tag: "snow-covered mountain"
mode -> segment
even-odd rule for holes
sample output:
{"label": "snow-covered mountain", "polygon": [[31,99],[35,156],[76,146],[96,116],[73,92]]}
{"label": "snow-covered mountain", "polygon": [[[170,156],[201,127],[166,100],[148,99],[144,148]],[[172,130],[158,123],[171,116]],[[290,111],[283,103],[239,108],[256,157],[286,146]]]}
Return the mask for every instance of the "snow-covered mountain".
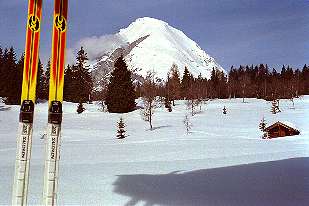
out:
{"label": "snow-covered mountain", "polygon": [[198,44],[185,35],[182,31],[174,28],[167,23],[163,21],[148,17],[144,17],[136,20],[125,29],[121,29],[119,33],[114,35],[124,43],[119,48],[110,51],[98,57],[96,62],[93,65],[93,75],[98,82],[108,75],[113,68],[113,63],[116,58],[123,54],[130,69],[136,72],[138,75],[145,76],[148,70],[155,70],[157,77],[165,79],[169,70],[173,63],[177,64],[181,75],[183,72],[186,65],[194,76],[201,74],[205,77],[209,78],[213,67],[214,68],[223,71],[225,70],[210,56],[198,46]]}

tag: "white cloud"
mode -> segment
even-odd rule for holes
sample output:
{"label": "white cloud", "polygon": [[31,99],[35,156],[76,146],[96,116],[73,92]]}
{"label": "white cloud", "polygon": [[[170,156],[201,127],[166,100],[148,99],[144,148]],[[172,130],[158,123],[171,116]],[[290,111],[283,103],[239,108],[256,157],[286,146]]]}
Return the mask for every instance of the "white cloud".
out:
{"label": "white cloud", "polygon": [[104,54],[113,51],[118,48],[122,46],[127,44],[125,40],[120,36],[117,34],[113,34],[115,35],[104,35],[97,37],[98,36],[87,37],[82,39],[75,44],[73,48],[68,48],[67,51],[67,63],[71,64],[75,62],[75,57],[77,53],[81,46],[83,47],[88,55],[89,60],[92,61]]}
{"label": "white cloud", "polygon": [[75,63],[75,59],[74,50],[70,48],[69,47],[66,51],[66,64],[70,64],[71,65]]}

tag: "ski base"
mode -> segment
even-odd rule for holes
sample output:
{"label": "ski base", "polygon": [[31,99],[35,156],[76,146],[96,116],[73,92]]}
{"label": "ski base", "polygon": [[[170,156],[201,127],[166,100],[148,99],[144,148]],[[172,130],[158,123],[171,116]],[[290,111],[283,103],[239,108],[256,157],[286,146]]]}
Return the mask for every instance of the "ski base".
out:
{"label": "ski base", "polygon": [[56,205],[57,195],[57,190],[59,175],[59,167],[60,151],[61,125],[57,124],[50,124],[49,122],[47,132],[47,138],[45,144],[45,160],[44,179],[43,202],[44,205]]}
{"label": "ski base", "polygon": [[32,141],[32,131],[33,127],[32,123],[21,123],[23,122],[19,123],[17,142],[16,158],[15,167],[14,183],[13,187],[12,198],[12,205],[26,205],[27,203],[28,184],[31,153]]}
{"label": "ski base", "polygon": [[49,121],[47,129],[47,138],[45,144],[45,165],[44,174],[43,205],[56,205],[57,197],[57,193],[59,174],[60,147],[61,139],[61,133],[62,111],[62,103],[59,101],[52,101],[49,111],[48,121]]}

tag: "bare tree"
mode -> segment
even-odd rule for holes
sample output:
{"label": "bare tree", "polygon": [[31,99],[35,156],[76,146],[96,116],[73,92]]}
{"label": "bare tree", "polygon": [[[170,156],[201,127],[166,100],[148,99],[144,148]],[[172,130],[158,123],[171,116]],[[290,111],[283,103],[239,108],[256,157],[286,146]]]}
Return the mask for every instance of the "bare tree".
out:
{"label": "bare tree", "polygon": [[292,108],[290,109],[295,109],[294,97],[291,97],[290,100],[292,103]]}
{"label": "bare tree", "polygon": [[192,122],[191,124],[190,119],[187,114],[186,116],[185,114],[185,117],[183,121],[184,125],[186,129],[186,134],[188,135],[189,134],[192,127]]}
{"label": "bare tree", "polygon": [[[187,109],[190,110],[191,116],[193,116],[197,113],[196,108],[198,108],[199,104],[201,107],[201,100],[197,98],[197,91],[195,87],[194,83],[192,83],[189,90],[188,91],[186,105],[187,105]],[[201,108],[200,106],[200,110],[201,112]]]}
{"label": "bare tree", "polygon": [[248,75],[244,74],[242,76],[241,74],[240,81],[241,87],[243,100],[243,104],[245,101],[246,92],[248,89],[248,85],[250,85],[250,79]]}
{"label": "bare tree", "polygon": [[143,95],[142,99],[143,99],[144,104],[144,108],[142,112],[143,118],[144,120],[149,122],[150,128],[151,131],[153,128],[152,122],[153,118],[154,111],[157,106],[156,99],[156,92],[155,73],[152,71],[148,71],[144,82],[142,85]]}
{"label": "bare tree", "polygon": [[197,113],[196,110],[196,106],[197,108],[199,103],[198,100],[194,99],[188,99],[186,102],[187,109],[190,110],[191,116],[193,116]]}
{"label": "bare tree", "polygon": [[290,100],[292,103],[292,109],[295,109],[294,98],[297,97],[298,97],[298,77],[296,76],[292,78],[288,91],[288,96]]}

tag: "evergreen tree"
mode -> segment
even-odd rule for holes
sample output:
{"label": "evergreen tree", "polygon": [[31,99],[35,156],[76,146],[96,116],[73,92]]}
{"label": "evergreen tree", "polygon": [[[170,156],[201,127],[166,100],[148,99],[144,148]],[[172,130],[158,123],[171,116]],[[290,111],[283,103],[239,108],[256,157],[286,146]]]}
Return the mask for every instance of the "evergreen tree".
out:
{"label": "evergreen tree", "polygon": [[223,110],[223,114],[227,114],[227,110],[225,106],[224,106]]}
{"label": "evergreen tree", "polygon": [[216,71],[213,67],[211,74],[210,83],[211,90],[210,91],[210,96],[213,100],[213,98],[218,98],[218,90],[219,82],[220,78],[219,80],[217,69]]}
{"label": "evergreen tree", "polygon": [[201,102],[204,96],[203,95],[203,82],[204,80],[201,73],[200,73],[197,78],[196,80],[195,78],[195,89],[194,89],[195,91],[197,100]]}
{"label": "evergreen tree", "polygon": [[[214,68],[213,68],[211,73],[211,77],[209,82],[210,84],[210,97],[213,98],[225,98],[229,96],[228,93],[227,77],[225,76],[224,72],[222,72]],[[231,87],[232,89],[234,85],[230,85]],[[233,79],[232,79],[233,81],[235,80]]]}
{"label": "evergreen tree", "polygon": [[189,90],[191,86],[193,76],[192,78],[192,76],[187,68],[188,67],[185,67],[182,80],[181,81],[181,94],[182,98],[187,98],[188,96]]}
{"label": "evergreen tree", "polygon": [[266,122],[264,118],[265,117],[263,117],[259,125],[259,129],[263,132],[265,132],[266,126]]}
{"label": "evergreen tree", "polygon": [[266,122],[264,118],[265,117],[263,117],[259,125],[259,129],[263,132],[263,136],[262,137],[263,139],[267,139],[268,137],[268,133],[266,131]]}
{"label": "evergreen tree", "polygon": [[173,102],[173,106],[175,106],[175,100],[180,99],[181,95],[181,89],[180,76],[178,68],[179,67],[175,64],[173,64],[171,68],[168,76],[169,76],[167,84],[167,88],[169,96],[169,99]]}
{"label": "evergreen tree", "polygon": [[217,92],[218,98],[224,98],[228,97],[227,92],[228,94],[227,82],[227,78],[224,73],[224,72],[217,71],[217,75],[219,79],[218,85],[217,88]]}
{"label": "evergreen tree", "polygon": [[36,99],[39,100],[47,100],[48,98],[48,90],[46,90],[46,85],[45,85],[47,81],[46,82],[46,77],[44,73],[43,66],[40,59],[39,58],[37,76],[36,95]]}
{"label": "evergreen tree", "polygon": [[13,47],[11,47],[8,52],[7,54],[7,58],[5,64],[6,69],[7,73],[7,77],[5,95],[6,96],[5,103],[7,104],[16,105],[20,104],[21,95],[22,81],[22,75],[24,58],[23,54],[22,56],[18,63],[16,65],[16,54]]}
{"label": "evergreen tree", "polygon": [[308,66],[305,64],[303,68],[301,76],[303,84],[304,91],[303,93],[307,95],[309,95],[309,66]]}
{"label": "evergreen tree", "polygon": [[229,98],[236,98],[236,94],[238,93],[237,88],[238,90],[238,82],[237,69],[236,69],[232,66],[228,75],[228,79],[229,95],[228,93]]}
{"label": "evergreen tree", "polygon": [[169,97],[165,97],[164,100],[164,105],[166,109],[167,107],[168,112],[172,112],[172,108],[171,103],[168,98]]}
{"label": "evergreen tree", "polygon": [[125,113],[133,111],[136,105],[135,102],[135,93],[134,88],[131,77],[131,72],[129,71],[125,62],[123,56],[120,56],[116,61],[114,65],[115,69],[114,70],[111,74],[110,81],[107,90],[106,99],[106,103],[108,111],[112,113]]}
{"label": "evergreen tree", "polygon": [[90,97],[92,90],[93,84],[90,72],[89,71],[89,66],[87,65],[87,61],[88,59],[87,54],[83,48],[82,46],[81,48],[77,54],[76,61],[77,59],[77,64],[72,67],[72,79],[71,77],[72,82],[67,82],[71,87],[72,92],[73,92],[74,96],[72,96],[72,101],[75,102],[82,102],[91,101]]}
{"label": "evergreen tree", "polygon": [[51,66],[50,59],[49,59],[46,66],[45,75],[48,80],[50,79],[50,72]]}
{"label": "evergreen tree", "polygon": [[8,50],[9,49],[5,48],[1,58],[2,60],[0,66],[0,79],[1,77],[0,86],[0,96],[2,97],[6,97],[8,92],[8,81],[10,77],[9,78],[10,70],[9,71],[7,63],[8,61]]}
{"label": "evergreen tree", "polygon": [[117,122],[118,131],[117,129],[117,135],[116,135],[118,139],[124,139],[126,137],[125,132],[126,132],[125,130],[125,126],[126,126],[124,122],[122,116],[119,121],[120,122]]}
{"label": "evergreen tree", "polygon": [[136,98],[142,97],[143,93],[142,95],[142,86],[140,82],[138,81],[135,86],[136,94]]}
{"label": "evergreen tree", "polygon": [[4,85],[6,82],[6,80],[4,78],[4,60],[2,47],[0,45],[0,97],[5,96],[3,95],[4,91]]}
{"label": "evergreen tree", "polygon": [[[301,72],[298,68],[297,70],[296,68],[293,80],[294,92],[294,97],[300,97],[299,96],[299,94],[302,93],[301,80]],[[293,98],[293,97],[289,96],[292,98]]]}
{"label": "evergreen tree", "polygon": [[43,96],[46,97],[47,101],[49,97],[49,88],[50,74],[51,64],[49,59],[46,65],[45,71],[43,76],[44,76],[43,82],[44,81],[42,84],[43,86],[42,91],[43,89]]}
{"label": "evergreen tree", "polygon": [[1,46],[0,47],[0,67],[2,65],[3,59],[3,50]]}
{"label": "evergreen tree", "polygon": [[[171,103],[171,97],[169,89],[170,77],[168,72],[167,77],[167,79],[165,85],[165,93],[164,91],[165,97],[165,102],[168,103],[168,102]],[[169,104],[166,104],[166,108],[168,108],[167,105]],[[171,107],[171,104],[170,105]]]}
{"label": "evergreen tree", "polygon": [[80,114],[84,112],[85,110],[84,106],[83,108],[83,103],[79,102],[81,103],[78,103],[77,109],[77,113]]}
{"label": "evergreen tree", "polygon": [[67,101],[72,102],[74,98],[75,94],[74,88],[76,88],[75,82],[73,76],[72,66],[68,65],[67,66],[64,73],[64,100]]}
{"label": "evergreen tree", "polygon": [[276,99],[272,101],[272,105],[271,110],[272,114],[277,114],[275,113],[281,112],[281,111],[279,107],[279,100]]}

